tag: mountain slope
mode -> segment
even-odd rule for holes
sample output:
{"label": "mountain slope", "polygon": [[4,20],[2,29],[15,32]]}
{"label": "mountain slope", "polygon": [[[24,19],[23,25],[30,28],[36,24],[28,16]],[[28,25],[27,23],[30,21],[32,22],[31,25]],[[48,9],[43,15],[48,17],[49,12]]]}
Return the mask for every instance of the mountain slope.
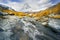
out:
{"label": "mountain slope", "polygon": [[[29,16],[38,19],[42,18],[42,17],[47,16],[47,17],[60,18],[60,15],[56,16],[55,15],[60,13],[60,3],[57,4],[47,9],[42,11],[39,11],[39,12],[27,12],[25,13],[25,12],[17,12],[13,10],[10,10],[8,9],[8,10],[5,10],[3,9],[3,12],[9,13],[9,14],[14,14],[14,15],[19,17],[19,16],[22,16],[23,17],[23,16]],[[28,13],[26,14],[26,13]],[[28,5],[28,4],[27,4]],[[55,16],[55,17],[54,16]]]}
{"label": "mountain slope", "polygon": [[14,10],[14,9],[5,5],[0,4],[0,11],[5,10]]}
{"label": "mountain slope", "polygon": [[[57,31],[59,28],[56,29],[54,27],[55,27],[54,25],[55,25],[55,23],[56,23],[57,26],[57,23],[54,21],[55,23],[53,23],[54,25],[51,25],[51,26],[54,26],[53,28],[48,26],[44,26],[38,21],[35,20],[33,17],[39,17],[39,18],[44,16],[49,16],[44,13],[51,14],[50,12],[51,9],[48,9],[48,10],[46,9],[46,10],[40,12],[35,12],[35,13],[32,12],[32,13],[28,12],[29,13],[33,15],[30,15],[30,17],[28,17],[27,15],[25,15],[26,13],[23,12],[24,13],[13,11],[12,10],[8,11],[9,9],[6,9],[7,11],[4,11],[9,14],[9,13],[12,13],[12,14],[14,13],[15,14],[15,16],[14,15],[10,15],[8,16],[8,15],[4,16],[5,18],[3,19],[3,18],[0,18],[0,40],[60,40],[60,31]],[[27,17],[24,17],[20,19],[19,16],[27,16]],[[2,13],[1,14],[3,14],[5,12],[1,11]],[[55,8],[55,6],[53,8]],[[4,10],[4,8],[2,8]],[[49,24],[53,22],[51,22]],[[52,21],[52,20],[49,20]],[[35,14],[36,13],[36,15]],[[21,15],[21,14],[23,14]],[[58,24],[58,25],[60,25]],[[59,7],[59,6],[58,6]],[[32,13],[33,13],[33,14]],[[17,16],[18,16],[18,17]],[[60,20],[59,20],[60,21]],[[58,22],[59,23],[59,22]],[[60,26],[59,27],[60,27]]]}
{"label": "mountain slope", "polygon": [[[45,10],[37,12],[35,12],[34,13],[32,11],[34,17],[39,17],[40,18],[44,16],[46,16],[51,17],[48,15],[52,15],[52,16],[60,13],[60,3],[57,4]],[[36,16],[34,16],[35,13],[36,13]],[[60,17],[59,16],[59,18],[60,18]]]}

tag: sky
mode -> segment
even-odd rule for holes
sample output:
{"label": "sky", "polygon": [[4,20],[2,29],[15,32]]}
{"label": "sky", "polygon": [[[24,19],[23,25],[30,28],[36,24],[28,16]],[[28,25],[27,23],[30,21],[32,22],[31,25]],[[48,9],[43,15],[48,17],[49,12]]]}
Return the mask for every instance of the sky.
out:
{"label": "sky", "polygon": [[32,11],[37,11],[44,10],[60,2],[60,0],[0,0],[0,4],[6,5],[16,10],[17,11],[25,11],[23,12]]}

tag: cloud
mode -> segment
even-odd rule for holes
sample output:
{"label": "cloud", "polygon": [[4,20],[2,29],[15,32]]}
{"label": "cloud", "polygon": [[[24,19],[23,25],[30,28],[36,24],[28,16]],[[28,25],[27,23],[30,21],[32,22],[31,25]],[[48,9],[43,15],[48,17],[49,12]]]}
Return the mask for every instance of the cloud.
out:
{"label": "cloud", "polygon": [[[3,0],[0,1],[0,4],[2,4],[10,7],[16,10],[16,11],[19,11],[23,5],[23,3],[16,2],[14,1],[13,3],[11,0],[5,0],[5,1]],[[6,1],[6,2],[5,1]]]}
{"label": "cloud", "polygon": [[52,4],[51,0],[25,0],[24,3],[27,3],[30,7],[30,8],[22,10],[23,11],[32,11],[30,10],[34,11],[38,11],[43,10],[47,8],[52,6]]}
{"label": "cloud", "polygon": [[23,4],[22,3],[14,2],[10,2],[7,4],[10,8],[11,7],[17,11],[21,11],[20,10],[23,6]]}
{"label": "cloud", "polygon": [[5,3],[10,2],[10,0],[0,0],[0,3]]}
{"label": "cloud", "polygon": [[[51,0],[24,0],[21,2],[13,2],[10,0],[6,0],[7,3],[6,4],[2,2],[5,0],[2,1],[2,0],[0,2],[11,7],[17,11],[25,11],[23,12],[28,11],[32,11],[30,10],[34,11],[38,11],[43,10],[51,6],[52,6]],[[29,8],[27,7],[30,6]],[[26,10],[26,8],[27,8],[27,9]]]}

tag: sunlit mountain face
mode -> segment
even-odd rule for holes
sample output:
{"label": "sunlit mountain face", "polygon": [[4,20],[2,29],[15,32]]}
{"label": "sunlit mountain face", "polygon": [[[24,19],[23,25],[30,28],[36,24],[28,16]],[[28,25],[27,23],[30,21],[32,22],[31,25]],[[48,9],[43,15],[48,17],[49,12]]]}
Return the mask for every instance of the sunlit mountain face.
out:
{"label": "sunlit mountain face", "polygon": [[35,12],[39,11],[44,10],[58,3],[59,1],[60,3],[60,0],[32,0],[34,1],[30,0],[1,0],[0,3],[1,4],[7,5],[8,6],[14,9],[16,9],[14,10],[21,12],[19,11],[26,12]]}
{"label": "sunlit mountain face", "polygon": [[5,10],[14,10],[14,9],[5,5],[1,4],[0,5],[0,10],[4,9]]}
{"label": "sunlit mountain face", "polygon": [[[55,3],[52,4],[51,2],[53,2],[53,0],[35,0],[31,1],[33,0],[19,0],[21,1],[17,0],[19,1],[16,0],[1,0],[0,3],[1,1],[0,6],[0,40],[60,40],[60,3],[56,2],[59,1],[59,0],[56,1],[57,0],[54,0],[55,2]],[[2,2],[4,1],[4,3]]]}
{"label": "sunlit mountain face", "polygon": [[6,1],[5,3],[4,0],[2,0],[1,3],[2,4],[3,4],[7,5],[11,7],[17,11],[27,12],[31,11],[32,12],[41,11],[39,10],[44,10],[52,6],[53,5],[51,0],[32,0],[34,1],[30,0],[20,0],[22,1],[11,0],[7,1],[7,0]]}

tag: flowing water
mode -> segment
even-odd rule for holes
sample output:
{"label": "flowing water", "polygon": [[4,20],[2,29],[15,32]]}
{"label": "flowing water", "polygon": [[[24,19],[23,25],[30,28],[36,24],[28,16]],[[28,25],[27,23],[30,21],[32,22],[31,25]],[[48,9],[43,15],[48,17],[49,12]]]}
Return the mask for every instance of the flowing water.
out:
{"label": "flowing water", "polygon": [[[48,27],[50,26],[46,27],[48,26],[44,26],[39,22],[37,21],[32,18],[27,17],[20,19],[18,17],[14,16],[7,16],[7,18],[5,19],[0,19],[0,40],[60,40],[60,36],[59,38],[58,34],[57,34],[52,30],[55,28]],[[55,29],[55,30],[56,30],[57,29]]]}

